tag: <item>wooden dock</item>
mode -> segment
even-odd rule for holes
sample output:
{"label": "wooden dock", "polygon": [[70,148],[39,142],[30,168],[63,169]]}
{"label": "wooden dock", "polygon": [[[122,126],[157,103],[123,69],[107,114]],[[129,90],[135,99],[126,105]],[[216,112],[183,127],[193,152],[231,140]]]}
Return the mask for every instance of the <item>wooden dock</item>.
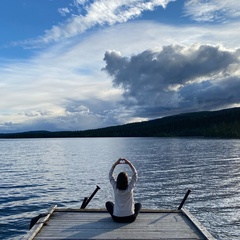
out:
{"label": "wooden dock", "polygon": [[185,209],[177,210],[142,210],[134,223],[117,223],[113,222],[109,214],[103,209],[75,209],[57,208],[56,206],[51,209],[47,215],[39,220],[24,239],[32,240],[65,239],[71,240],[76,239],[80,240],[85,239],[148,239],[169,239],[173,240],[182,239],[186,240],[201,239],[214,239],[208,231]]}

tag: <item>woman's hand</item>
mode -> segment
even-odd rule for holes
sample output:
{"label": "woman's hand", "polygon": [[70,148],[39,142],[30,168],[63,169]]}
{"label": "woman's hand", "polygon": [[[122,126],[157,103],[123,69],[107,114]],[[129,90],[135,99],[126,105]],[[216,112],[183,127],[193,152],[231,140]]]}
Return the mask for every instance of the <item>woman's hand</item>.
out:
{"label": "woman's hand", "polygon": [[117,162],[119,163],[117,164],[127,164],[131,166],[132,165],[130,161],[124,158],[119,158]]}
{"label": "woman's hand", "polygon": [[130,166],[131,168],[132,164],[129,160],[128,160],[124,158],[119,158],[114,164],[113,166],[115,167],[116,165],[121,164],[126,164]]}
{"label": "woman's hand", "polygon": [[126,159],[122,158],[120,158],[117,160],[117,164],[126,164]]}
{"label": "woman's hand", "polygon": [[126,162],[124,161],[127,161],[123,158],[119,158],[113,165],[113,167],[115,167],[119,164],[125,164]]}
{"label": "woman's hand", "polygon": [[128,160],[124,158],[120,158],[113,164],[112,168],[114,169],[118,164],[125,164],[129,165],[133,172],[134,171],[135,172],[136,171],[132,163]]}

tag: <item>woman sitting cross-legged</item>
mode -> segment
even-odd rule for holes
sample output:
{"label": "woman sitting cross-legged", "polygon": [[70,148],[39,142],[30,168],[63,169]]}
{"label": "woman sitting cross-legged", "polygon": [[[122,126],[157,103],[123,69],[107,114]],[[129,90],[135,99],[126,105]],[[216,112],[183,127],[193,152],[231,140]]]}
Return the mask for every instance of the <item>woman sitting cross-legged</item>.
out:
{"label": "woman sitting cross-legged", "polygon": [[[141,203],[134,203],[133,190],[136,184],[136,183],[138,176],[136,169],[130,161],[126,159],[120,158],[113,165],[110,170],[109,175],[109,179],[114,191],[114,195],[115,203],[110,202],[106,202],[106,208],[112,217],[112,219],[116,222],[127,223],[134,222],[141,208]],[[121,172],[118,174],[117,181],[115,178],[113,174],[115,167],[119,164],[128,164],[130,167],[133,173],[132,177],[130,182],[128,184],[128,176],[126,172]]]}

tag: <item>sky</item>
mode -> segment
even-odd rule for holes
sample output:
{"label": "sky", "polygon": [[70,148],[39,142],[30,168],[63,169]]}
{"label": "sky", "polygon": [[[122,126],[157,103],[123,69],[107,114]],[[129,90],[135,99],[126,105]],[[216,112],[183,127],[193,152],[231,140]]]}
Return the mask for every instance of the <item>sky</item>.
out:
{"label": "sky", "polygon": [[93,129],[159,118],[188,112],[211,111],[240,106],[240,0],[78,0],[0,0],[0,133],[46,130],[51,131],[71,131]]}

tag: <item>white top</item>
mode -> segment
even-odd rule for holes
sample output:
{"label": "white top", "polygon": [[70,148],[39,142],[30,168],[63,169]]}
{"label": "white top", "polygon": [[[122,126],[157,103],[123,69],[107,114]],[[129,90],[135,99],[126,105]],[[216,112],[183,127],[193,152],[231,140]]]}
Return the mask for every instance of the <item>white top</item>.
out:
{"label": "white top", "polygon": [[109,174],[109,179],[114,191],[114,195],[115,201],[113,215],[118,217],[122,217],[129,216],[134,214],[134,205],[133,188],[135,187],[138,176],[136,169],[132,166],[133,175],[131,180],[129,184],[128,183],[128,188],[125,190],[120,190],[116,188],[117,182],[116,184],[116,180],[113,174],[114,168],[114,167],[111,168]]}

